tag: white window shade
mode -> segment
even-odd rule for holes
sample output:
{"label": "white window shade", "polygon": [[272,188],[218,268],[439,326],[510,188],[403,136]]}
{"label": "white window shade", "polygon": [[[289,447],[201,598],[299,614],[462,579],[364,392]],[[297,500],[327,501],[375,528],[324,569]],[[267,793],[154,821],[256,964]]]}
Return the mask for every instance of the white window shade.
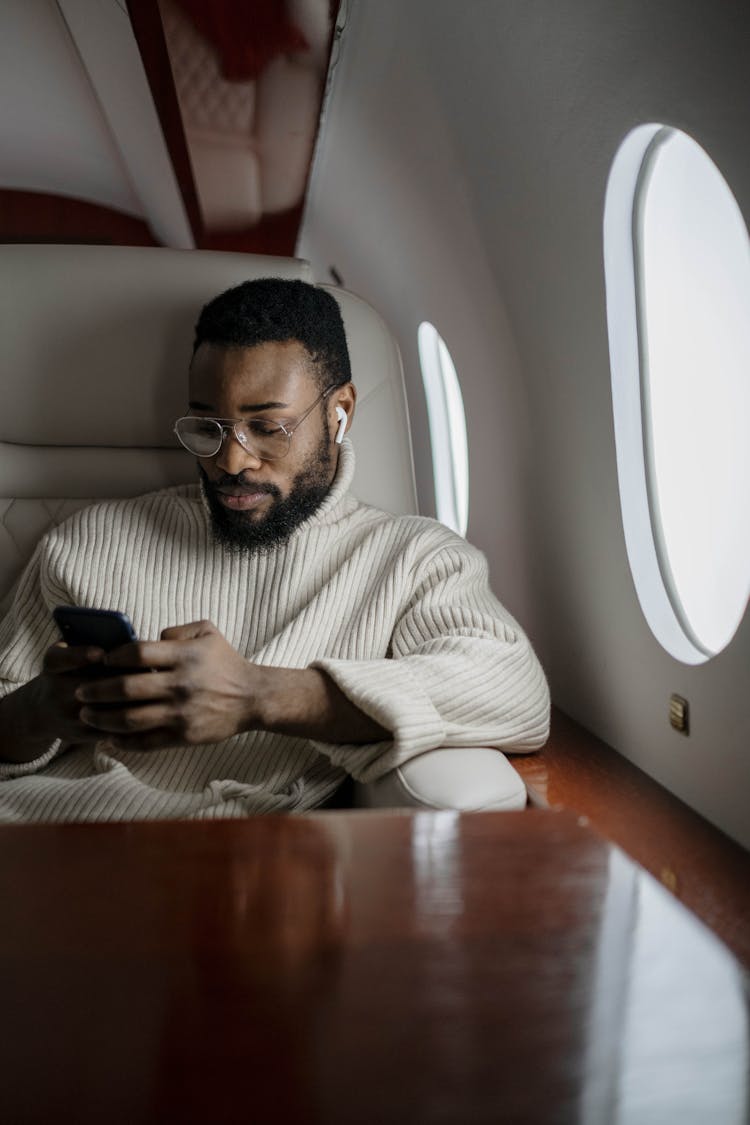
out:
{"label": "white window shade", "polygon": [[704,150],[682,131],[649,124],[633,131],[622,144],[610,174],[605,212],[605,268],[619,481],[628,554],[642,608],[655,635],[669,652],[688,663],[698,663],[721,651],[731,640],[743,616],[750,591],[750,355],[750,245],[742,215],[727,184]]}
{"label": "white window shade", "polygon": [[434,326],[428,322],[423,322],[418,329],[418,344],[421,368],[427,403],[435,487],[437,518],[459,534],[465,537],[468,521],[468,452],[465,416],[459,382],[449,351]]}

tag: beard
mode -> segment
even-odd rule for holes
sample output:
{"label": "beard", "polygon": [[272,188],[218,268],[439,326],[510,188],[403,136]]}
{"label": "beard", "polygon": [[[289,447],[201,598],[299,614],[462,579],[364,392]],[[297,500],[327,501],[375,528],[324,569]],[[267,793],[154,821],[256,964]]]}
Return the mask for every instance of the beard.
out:
{"label": "beard", "polygon": [[253,484],[253,491],[268,493],[273,499],[267,515],[256,521],[249,520],[244,512],[228,510],[217,498],[217,488],[224,486],[239,487],[246,483],[241,474],[234,476],[226,474],[212,482],[201,466],[198,466],[203,494],[208,505],[214,538],[231,552],[248,554],[269,553],[286,540],[303,523],[316,512],[331,488],[332,458],[328,435],[324,432],[315,454],[304,470],[294,476],[288,496],[283,497],[279,488],[271,483]]}

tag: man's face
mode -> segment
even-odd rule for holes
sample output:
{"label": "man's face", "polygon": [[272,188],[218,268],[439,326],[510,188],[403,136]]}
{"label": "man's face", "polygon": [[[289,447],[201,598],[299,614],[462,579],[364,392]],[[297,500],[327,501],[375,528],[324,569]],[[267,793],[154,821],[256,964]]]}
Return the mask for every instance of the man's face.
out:
{"label": "man's face", "polygon": [[[330,488],[336,469],[338,453],[329,416],[343,393],[343,389],[333,393],[305,419],[293,437],[288,454],[281,460],[264,461],[227,432],[221,448],[213,457],[198,459],[203,489],[209,506],[215,535],[225,545],[236,550],[257,551],[270,549],[283,540],[318,508]],[[322,391],[305,347],[297,341],[280,343],[271,342],[248,348],[226,348],[202,343],[192,361],[189,378],[190,414],[225,419],[266,418],[292,427]]]}

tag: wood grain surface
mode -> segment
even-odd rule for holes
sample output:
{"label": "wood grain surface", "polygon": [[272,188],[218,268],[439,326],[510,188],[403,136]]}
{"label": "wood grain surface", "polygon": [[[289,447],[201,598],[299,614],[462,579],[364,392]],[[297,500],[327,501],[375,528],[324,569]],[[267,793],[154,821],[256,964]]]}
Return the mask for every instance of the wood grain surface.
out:
{"label": "wood grain surface", "polygon": [[553,707],[551,737],[542,751],[526,756],[514,755],[510,760],[523,779],[532,803],[539,808],[565,809],[587,818],[596,831],[622,848],[700,918],[725,942],[746,968],[750,971],[750,854],[629,761],[563,713]]}
{"label": "wood grain surface", "polygon": [[569,814],[529,809],[519,813],[330,812],[308,817],[270,817],[224,822],[3,827],[0,831],[2,1117],[7,1122],[414,1122],[745,1121],[748,992],[736,962],[719,942],[639,868]]}

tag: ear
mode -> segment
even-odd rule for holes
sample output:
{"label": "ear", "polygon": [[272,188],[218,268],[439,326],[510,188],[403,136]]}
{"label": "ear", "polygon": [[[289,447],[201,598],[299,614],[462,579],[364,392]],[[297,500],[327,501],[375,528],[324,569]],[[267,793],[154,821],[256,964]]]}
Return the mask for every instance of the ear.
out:
{"label": "ear", "polygon": [[334,440],[339,446],[343,441],[344,435],[351,425],[354,414],[356,399],[356,389],[351,382],[337,388],[333,404],[337,428]]}

